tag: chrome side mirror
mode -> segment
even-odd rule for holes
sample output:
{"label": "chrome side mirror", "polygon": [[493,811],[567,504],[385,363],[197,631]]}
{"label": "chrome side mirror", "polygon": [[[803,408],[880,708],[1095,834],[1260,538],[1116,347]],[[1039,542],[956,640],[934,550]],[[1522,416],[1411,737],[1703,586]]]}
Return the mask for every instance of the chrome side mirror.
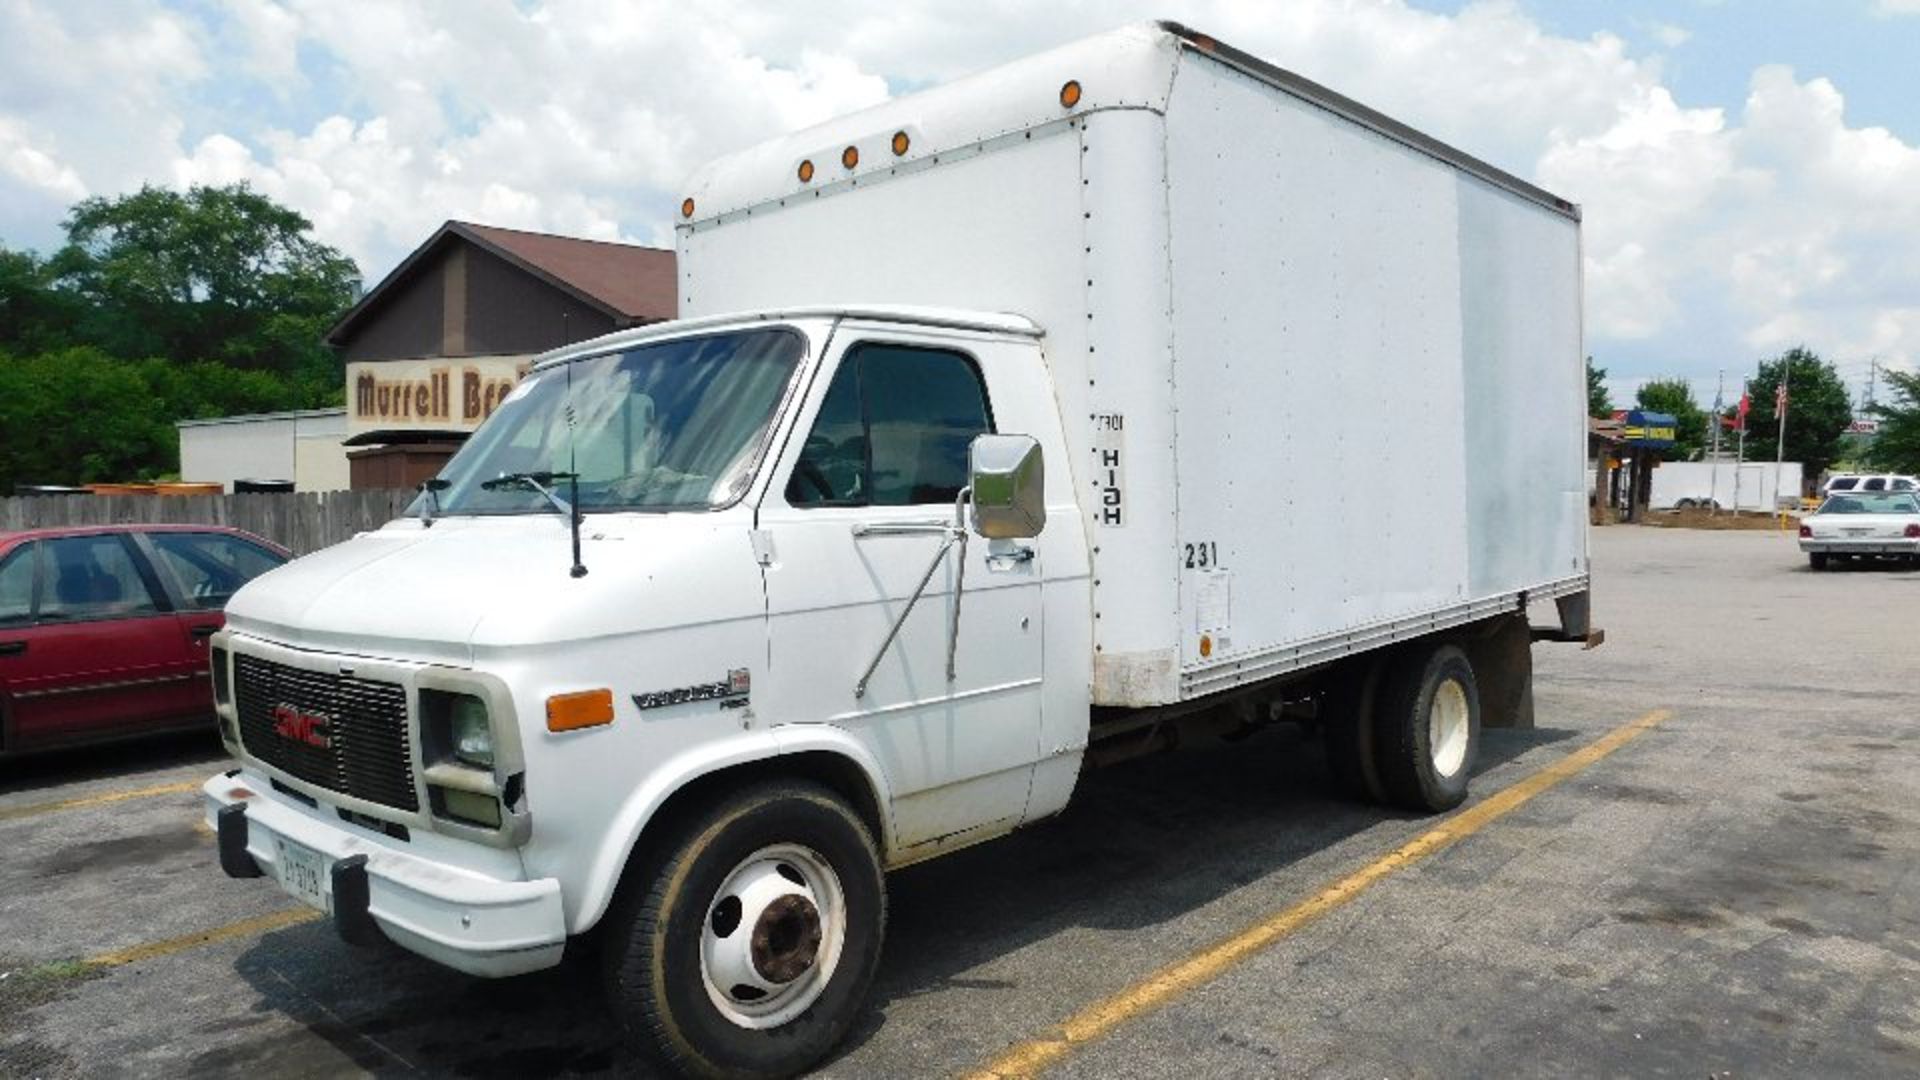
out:
{"label": "chrome side mirror", "polygon": [[1041,447],[1035,438],[1025,435],[983,434],[975,437],[970,448],[971,501],[974,532],[988,539],[1024,539],[1038,536],[1045,524],[1044,473]]}

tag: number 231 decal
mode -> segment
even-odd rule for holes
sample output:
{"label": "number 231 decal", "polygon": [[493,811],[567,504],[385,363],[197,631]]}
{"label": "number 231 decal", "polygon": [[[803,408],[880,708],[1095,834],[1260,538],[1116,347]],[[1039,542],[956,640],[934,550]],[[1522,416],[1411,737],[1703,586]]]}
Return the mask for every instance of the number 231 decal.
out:
{"label": "number 231 decal", "polygon": [[1201,569],[1216,568],[1220,566],[1220,560],[1217,542],[1206,541],[1197,543],[1184,544],[1184,566],[1188,569]]}

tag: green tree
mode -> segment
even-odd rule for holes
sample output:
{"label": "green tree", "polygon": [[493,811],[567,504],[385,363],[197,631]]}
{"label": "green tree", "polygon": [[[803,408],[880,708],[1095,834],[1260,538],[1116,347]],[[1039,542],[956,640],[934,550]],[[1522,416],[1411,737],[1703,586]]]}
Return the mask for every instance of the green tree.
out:
{"label": "green tree", "polygon": [[1699,455],[1706,433],[1707,415],[1694,398],[1689,382],[1681,378],[1673,377],[1651,380],[1641,385],[1636,393],[1636,404],[1639,409],[1673,415],[1676,420],[1676,446],[1662,454],[1666,460],[1690,460]]}
{"label": "green tree", "polygon": [[66,347],[74,342],[76,329],[85,312],[83,303],[69,292],[55,289],[48,265],[31,252],[13,251],[0,246],[0,348],[24,354]]}
{"label": "green tree", "polygon": [[248,369],[272,371],[296,381],[305,393],[341,385],[339,363],[321,342],[324,331],[349,305],[358,270],[342,253],[311,238],[309,220],[240,184],[223,187],[196,186],[183,193],[149,186],[124,197],[87,199],[74,206],[64,225],[70,242],[47,263],[55,284],[82,300],[87,310],[76,338],[122,358],[162,357],[179,363],[208,360]]}
{"label": "green tree", "polygon": [[1587,356],[1586,364],[1587,393],[1590,417],[1600,419],[1610,418],[1614,410],[1605,382],[1608,369],[1595,367],[1592,356]]}
{"label": "green tree", "polygon": [[92,347],[81,346],[19,358],[0,354],[0,442],[8,451],[0,456],[0,494],[22,483],[72,484],[112,480],[147,480],[178,471],[177,420],[275,410],[283,405],[286,389],[282,379],[267,372],[244,371],[215,363],[174,364],[161,359],[121,360]]}
{"label": "green tree", "polygon": [[1817,479],[1838,456],[1842,438],[1853,417],[1850,395],[1834,366],[1804,347],[1795,347],[1775,358],[1763,361],[1749,388],[1752,398],[1746,447],[1748,460],[1773,460],[1779,421],[1775,411],[1776,389],[1785,379],[1789,393],[1784,460],[1802,462],[1807,482]]}
{"label": "green tree", "polygon": [[1920,473],[1920,373],[1885,371],[1891,402],[1876,404],[1871,411],[1879,421],[1879,431],[1874,437],[1867,455],[1868,462],[1875,469],[1912,474]]}

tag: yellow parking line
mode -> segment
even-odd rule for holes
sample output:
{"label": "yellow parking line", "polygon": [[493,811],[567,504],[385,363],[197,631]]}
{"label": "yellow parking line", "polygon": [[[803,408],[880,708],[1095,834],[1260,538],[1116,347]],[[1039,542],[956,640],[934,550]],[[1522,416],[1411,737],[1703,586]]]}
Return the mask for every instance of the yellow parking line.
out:
{"label": "yellow parking line", "polygon": [[100,954],[81,961],[87,967],[115,967],[169,955],[200,946],[234,938],[260,934],[313,921],[322,917],[322,912],[311,908],[297,908],[269,914],[181,936]]}
{"label": "yellow parking line", "polygon": [[1669,710],[1651,711],[1453,816],[1373,863],[1333,883],[1306,900],[1285,909],[1204,950],[1165,967],[1129,987],[1074,1014],[1051,1033],[1014,1046],[969,1076],[967,1080],[999,1080],[1037,1075],[1065,1058],[1076,1048],[1112,1032],[1121,1025],[1192,990],[1322,916],[1340,908],[1383,879],[1437,853],[1519,808],[1536,796],[1588,768],[1670,717]]}
{"label": "yellow parking line", "polygon": [[136,799],[192,792],[200,789],[202,781],[186,781],[107,793],[70,799],[0,809],[0,822],[61,811],[87,808]]}

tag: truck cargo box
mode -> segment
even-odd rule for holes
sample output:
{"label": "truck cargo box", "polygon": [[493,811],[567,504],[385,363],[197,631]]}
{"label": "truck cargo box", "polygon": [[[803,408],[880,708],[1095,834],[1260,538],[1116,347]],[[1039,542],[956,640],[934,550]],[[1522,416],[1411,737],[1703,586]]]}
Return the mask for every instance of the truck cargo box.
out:
{"label": "truck cargo box", "polygon": [[810,304],[919,304],[1021,314],[1039,323],[1070,450],[1077,493],[1094,558],[1093,704],[1142,707],[1185,701],[1587,588],[1579,211],[1571,204],[1325,89],[1171,23],[1131,27],[772,141],[711,165],[690,182],[677,231],[682,317]]}

